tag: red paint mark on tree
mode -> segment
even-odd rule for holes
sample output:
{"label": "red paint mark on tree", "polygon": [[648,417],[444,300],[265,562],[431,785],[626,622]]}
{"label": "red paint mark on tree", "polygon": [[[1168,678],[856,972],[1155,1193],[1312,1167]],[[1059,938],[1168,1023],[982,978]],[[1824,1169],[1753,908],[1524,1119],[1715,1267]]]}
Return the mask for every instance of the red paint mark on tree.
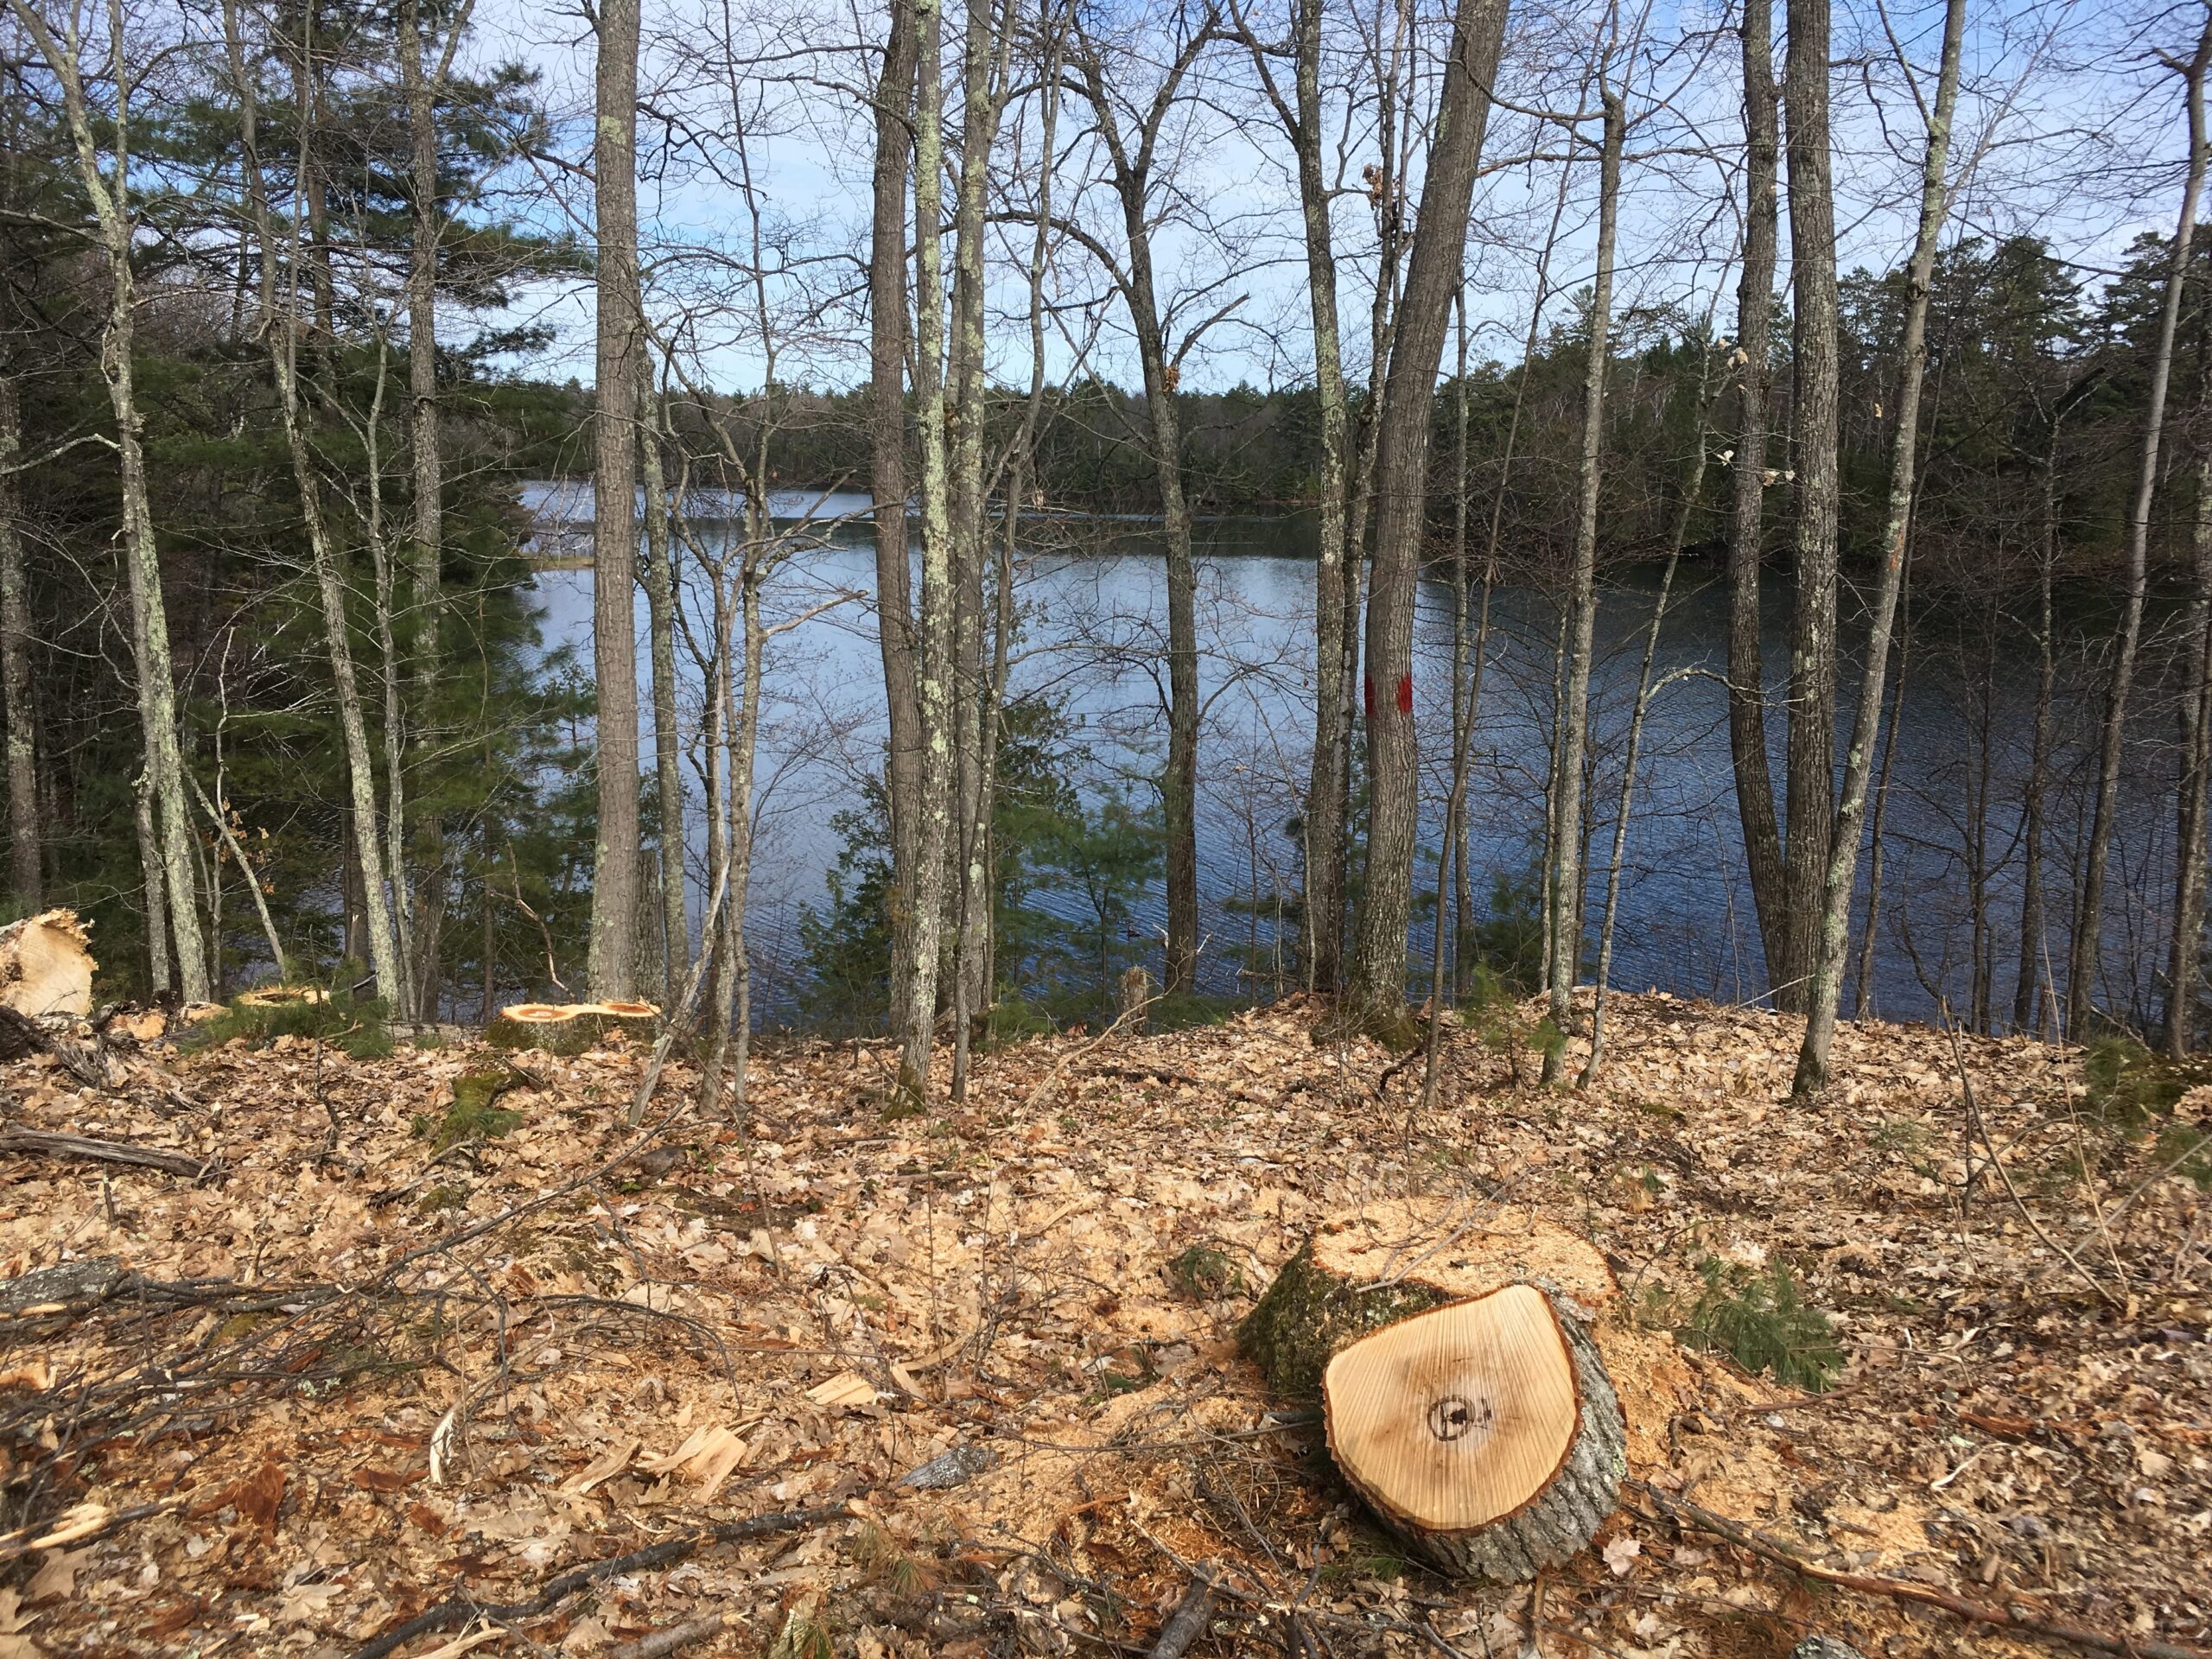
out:
{"label": "red paint mark on tree", "polygon": [[1363,677],[1364,713],[1370,720],[1373,716],[1376,709],[1375,687],[1371,676]]}
{"label": "red paint mark on tree", "polygon": [[1398,712],[1402,715],[1410,715],[1413,711],[1413,683],[1410,672],[1401,676],[1396,690],[1396,702]]}

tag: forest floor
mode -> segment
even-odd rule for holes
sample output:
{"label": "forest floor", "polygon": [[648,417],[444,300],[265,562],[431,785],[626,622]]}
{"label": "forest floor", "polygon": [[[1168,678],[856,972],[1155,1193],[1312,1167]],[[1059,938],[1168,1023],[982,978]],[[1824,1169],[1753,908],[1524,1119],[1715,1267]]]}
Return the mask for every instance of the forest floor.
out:
{"label": "forest floor", "polygon": [[[671,1065],[639,1131],[625,1125],[645,1056],[621,1046],[505,1065],[471,1039],[356,1061],[317,1039],[177,1048],[111,1036],[100,1088],[45,1054],[0,1065],[0,1479],[20,1530],[0,1538],[0,1659],[79,1653],[353,1656],[429,1612],[399,1654],[660,1654],[680,1634],[684,1655],[1144,1654],[1198,1573],[1219,1586],[1194,1654],[1780,1656],[1815,1631],[1878,1656],[2052,1650],[1900,1598],[1934,1592],[2154,1654],[2212,1641],[2212,1206],[2175,1160],[2212,1089],[2136,1126],[2095,1109],[2079,1052],[1872,1024],[1838,1033],[1834,1086],[1815,1109],[1784,1104],[1797,1030],[1789,1019],[1649,995],[1613,1001],[1606,1071],[1586,1092],[1540,1091],[1496,1034],[1455,1033],[1434,1109],[1418,1110],[1421,1071],[1359,1041],[1316,1040],[1316,1011],[1294,1002],[1182,1033],[1033,1039],[982,1058],[964,1104],[887,1122],[879,1046],[794,1041],[756,1055],[741,1124],[704,1114],[691,1070]],[[1628,1414],[1631,1479],[1596,1547],[1531,1591],[1457,1586],[1406,1563],[1330,1470],[1311,1411],[1270,1397],[1234,1341],[1236,1323],[1318,1217],[1410,1193],[1465,1200],[1499,1230],[1532,1211],[1587,1233],[1610,1256],[1624,1292],[1598,1332]],[[1754,1359],[1765,1341],[1801,1379],[1822,1359],[1819,1323],[1789,1309],[1790,1288],[1829,1320],[1840,1368],[1810,1394],[1675,1334],[1702,1332]],[[95,1163],[22,1140],[29,1129],[166,1152],[178,1170]],[[490,1068],[513,1087],[455,1116],[454,1084]],[[1792,1557],[1888,1588],[1836,1589],[1783,1565]]]}

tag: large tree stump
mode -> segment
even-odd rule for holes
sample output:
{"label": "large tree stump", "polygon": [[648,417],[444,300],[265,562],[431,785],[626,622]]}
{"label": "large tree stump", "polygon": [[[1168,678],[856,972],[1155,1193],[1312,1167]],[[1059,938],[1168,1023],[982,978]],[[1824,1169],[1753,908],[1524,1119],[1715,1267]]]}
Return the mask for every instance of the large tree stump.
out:
{"label": "large tree stump", "polygon": [[1624,1425],[1612,1386],[1586,1323],[1618,1291],[1603,1256],[1586,1240],[1541,1219],[1421,1205],[1385,1204],[1325,1222],[1285,1268],[1240,1332],[1245,1347],[1283,1393],[1321,1395],[1331,1452],[1348,1482],[1415,1554],[1449,1573],[1521,1582],[1578,1553],[1616,1506],[1625,1464]]}
{"label": "large tree stump", "polygon": [[95,965],[83,925],[73,911],[57,908],[0,927],[0,1003],[33,1018],[54,1014],[83,1015],[92,1012],[91,990]]}
{"label": "large tree stump", "polygon": [[616,1032],[628,1033],[631,1040],[650,1042],[658,1033],[659,1009],[645,1002],[609,1001],[563,1005],[522,1003],[505,1007],[486,1029],[486,1040],[494,1047],[509,1050],[536,1049],[563,1056],[578,1054],[600,1045]]}

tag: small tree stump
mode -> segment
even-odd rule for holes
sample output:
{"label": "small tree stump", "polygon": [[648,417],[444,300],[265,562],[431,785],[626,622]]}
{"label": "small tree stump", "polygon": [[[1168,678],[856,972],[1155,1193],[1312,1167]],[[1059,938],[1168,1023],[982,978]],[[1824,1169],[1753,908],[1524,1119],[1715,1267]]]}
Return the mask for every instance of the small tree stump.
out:
{"label": "small tree stump", "polygon": [[520,1003],[504,1008],[486,1030],[486,1041],[493,1047],[506,1050],[537,1050],[565,1056],[575,1055],[599,1046],[617,1031],[628,1033],[631,1040],[650,1042],[658,1033],[659,1009],[645,1002],[609,1001],[561,1005]]}
{"label": "small tree stump", "polygon": [[0,1002],[29,1017],[89,1014],[95,964],[83,925],[73,911],[57,908],[0,926]]}
{"label": "small tree stump", "polygon": [[1389,1203],[1325,1222],[1283,1270],[1239,1332],[1246,1348],[1283,1393],[1321,1395],[1331,1452],[1348,1482],[1416,1555],[1451,1574],[1522,1582],[1578,1553],[1616,1506],[1626,1459],[1621,1410],[1586,1320],[1618,1293],[1603,1255],[1580,1236],[1534,1217],[1510,1229],[1459,1219],[1438,1206]]}

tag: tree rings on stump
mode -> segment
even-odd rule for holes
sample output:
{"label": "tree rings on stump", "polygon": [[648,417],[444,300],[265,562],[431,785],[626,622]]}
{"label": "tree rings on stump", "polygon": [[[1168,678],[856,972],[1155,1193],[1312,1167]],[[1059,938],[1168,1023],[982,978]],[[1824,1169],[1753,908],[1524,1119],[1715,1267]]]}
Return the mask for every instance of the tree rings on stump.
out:
{"label": "tree rings on stump", "polygon": [[1584,1238],[1533,1217],[1457,1212],[1435,1205],[1389,1204],[1325,1222],[1280,1274],[1240,1332],[1247,1349],[1283,1393],[1321,1395],[1332,1453],[1349,1482],[1414,1554],[1449,1573],[1520,1582],[1579,1552],[1616,1505],[1625,1461],[1623,1416],[1586,1320],[1618,1292],[1603,1255]]}
{"label": "tree rings on stump", "polygon": [[95,964],[83,925],[73,911],[56,908],[0,926],[0,1003],[34,1019],[53,1014],[78,1015],[90,1014],[92,984]]}
{"label": "tree rings on stump", "polygon": [[524,1002],[504,1008],[486,1029],[486,1040],[494,1047],[511,1050],[535,1049],[562,1055],[578,1054],[600,1045],[616,1032],[628,1033],[632,1040],[651,1040],[658,1031],[659,1010],[651,1004],[629,1001],[558,1005]]}

